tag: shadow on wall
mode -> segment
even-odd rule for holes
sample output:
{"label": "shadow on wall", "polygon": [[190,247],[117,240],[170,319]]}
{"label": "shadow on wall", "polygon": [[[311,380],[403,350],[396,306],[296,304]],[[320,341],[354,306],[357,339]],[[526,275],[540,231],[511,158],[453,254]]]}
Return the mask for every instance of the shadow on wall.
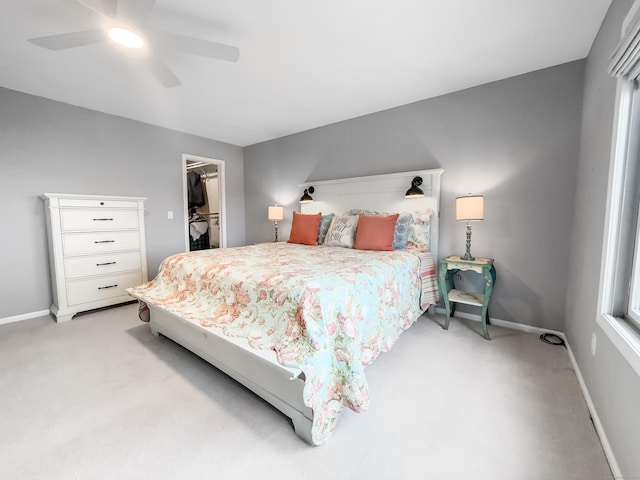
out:
{"label": "shadow on wall", "polygon": [[[496,286],[491,299],[490,313],[493,318],[561,331],[565,304],[573,198],[573,187],[570,178],[571,164],[553,163],[552,159],[530,156],[521,163],[517,171],[511,170],[507,173],[498,170],[496,176],[502,179],[499,184],[491,177],[491,182],[483,183],[481,176],[471,192],[485,195],[484,220],[473,223],[471,254],[476,257],[494,257],[497,274]],[[465,243],[465,222],[455,222],[455,195],[466,180],[449,184],[441,213],[441,234],[442,256],[463,255]],[[485,284],[481,277],[465,274],[460,287],[481,292]],[[478,313],[477,309],[461,306],[460,310],[467,313]],[[471,174],[458,172],[458,176],[467,179]],[[554,168],[540,168],[545,164],[556,164]],[[489,174],[496,168],[488,168]]]}
{"label": "shadow on wall", "polygon": [[[500,271],[496,284],[496,289],[499,289],[499,294],[492,298],[491,312],[494,317],[500,319],[543,328],[551,323],[546,317],[542,302],[542,297],[523,281],[518,274],[508,269],[504,264],[496,263],[496,269]],[[553,325],[549,328],[559,329],[557,326]]]}
{"label": "shadow on wall", "polygon": [[39,240],[40,246],[39,250],[45,252],[44,256],[46,263],[45,269],[46,273],[46,281],[48,285],[47,291],[49,296],[47,305],[51,305],[53,300],[52,294],[52,290],[50,282],[51,276],[51,265],[49,256],[51,253],[48,246],[48,242],[44,201],[43,197],[37,196],[34,200],[34,206],[33,210],[34,216],[33,218],[37,220],[41,230],[43,233]]}
{"label": "shadow on wall", "polygon": [[[545,315],[542,305],[541,296],[533,290],[513,272],[509,270],[501,262],[495,261],[497,277],[489,308],[490,318],[514,322],[521,324],[542,327],[549,323],[545,319]],[[455,280],[457,289],[482,292],[485,284],[482,275],[472,272],[459,272]],[[455,311],[476,315],[480,315],[480,308],[459,304]],[[554,325],[549,328],[558,329]]]}

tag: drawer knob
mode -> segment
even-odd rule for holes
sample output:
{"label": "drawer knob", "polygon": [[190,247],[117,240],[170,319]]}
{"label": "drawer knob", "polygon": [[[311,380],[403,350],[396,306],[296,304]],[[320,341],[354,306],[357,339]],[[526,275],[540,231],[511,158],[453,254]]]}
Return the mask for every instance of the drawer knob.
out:
{"label": "drawer knob", "polygon": [[93,218],[93,221],[112,221],[115,219],[111,218]]}
{"label": "drawer knob", "polygon": [[115,243],[115,240],[105,240],[101,241],[94,241],[95,244],[108,243]]}
{"label": "drawer knob", "polygon": [[119,286],[116,284],[107,286],[99,287],[98,286],[98,290],[113,288]]}
{"label": "drawer knob", "polygon": [[97,263],[96,266],[100,266],[113,265],[117,263],[114,260],[113,262]]}

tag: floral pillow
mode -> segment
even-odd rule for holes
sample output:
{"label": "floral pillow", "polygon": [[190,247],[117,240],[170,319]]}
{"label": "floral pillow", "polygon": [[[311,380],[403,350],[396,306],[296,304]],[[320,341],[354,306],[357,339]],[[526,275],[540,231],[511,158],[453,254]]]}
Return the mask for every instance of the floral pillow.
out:
{"label": "floral pillow", "polygon": [[317,239],[317,244],[321,246],[324,242],[330,226],[333,218],[335,216],[332,212],[331,214],[323,215],[321,217],[320,222]]}
{"label": "floral pillow", "polygon": [[345,215],[343,216],[335,216],[332,220],[326,236],[324,244],[328,246],[335,246],[349,248],[353,248],[359,215]]}
{"label": "floral pillow", "polygon": [[394,233],[393,244],[393,249],[395,250],[402,249],[406,248],[408,241],[411,229],[413,222],[413,218],[412,214],[406,213],[401,213],[396,222]]}
{"label": "floral pillow", "polygon": [[416,249],[422,251],[430,251],[430,222],[433,211],[431,208],[424,211],[413,212],[411,215],[413,221],[411,226],[407,243],[407,247]]}
{"label": "floral pillow", "polygon": [[[393,240],[392,246],[394,250],[403,249],[407,247],[410,232],[410,228],[413,223],[413,215],[409,213],[401,213],[398,218],[395,225]],[[389,215],[389,213],[365,210],[363,209],[354,209],[347,212],[347,215],[359,215],[359,214],[375,216],[385,215]]]}

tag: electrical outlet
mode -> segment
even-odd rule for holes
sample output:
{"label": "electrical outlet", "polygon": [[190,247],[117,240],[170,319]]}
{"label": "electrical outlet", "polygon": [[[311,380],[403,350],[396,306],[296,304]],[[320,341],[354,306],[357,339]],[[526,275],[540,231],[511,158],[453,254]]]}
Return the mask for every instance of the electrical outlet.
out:
{"label": "electrical outlet", "polygon": [[595,333],[592,333],[591,344],[591,352],[594,357],[595,355],[597,338]]}
{"label": "electrical outlet", "polygon": [[173,218],[173,211],[168,211],[167,218],[170,220],[174,219]]}

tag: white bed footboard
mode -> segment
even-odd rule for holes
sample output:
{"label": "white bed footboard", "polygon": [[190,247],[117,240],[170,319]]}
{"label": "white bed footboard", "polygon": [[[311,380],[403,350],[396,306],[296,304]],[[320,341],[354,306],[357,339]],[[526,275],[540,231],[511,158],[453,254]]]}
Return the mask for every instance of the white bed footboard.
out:
{"label": "white bed footboard", "polygon": [[311,431],[313,414],[311,409],[304,404],[303,397],[304,380],[299,370],[285,367],[268,358],[268,353],[251,348],[245,340],[228,337],[199,327],[192,323],[155,306],[148,304],[151,313],[150,326],[153,333],[157,335],[161,334],[190,350],[243,385],[251,390],[293,420],[294,432],[301,438],[313,446]]}

